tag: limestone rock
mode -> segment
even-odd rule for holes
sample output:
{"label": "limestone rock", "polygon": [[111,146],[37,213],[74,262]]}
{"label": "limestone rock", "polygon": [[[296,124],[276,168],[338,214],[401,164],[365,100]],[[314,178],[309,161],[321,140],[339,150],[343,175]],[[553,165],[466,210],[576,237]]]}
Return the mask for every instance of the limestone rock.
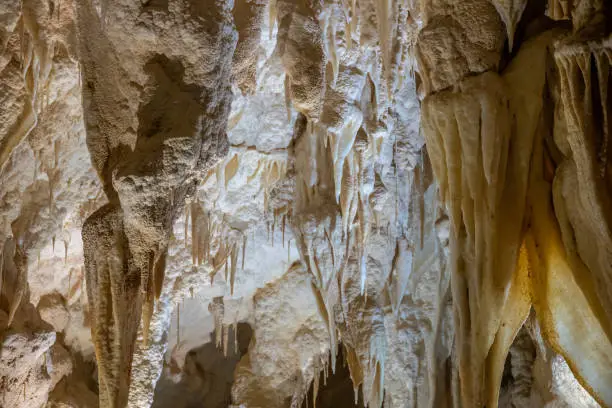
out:
{"label": "limestone rock", "polygon": [[352,406],[376,408],[587,407],[612,406],[612,252],[612,164],[610,146],[611,5],[603,0],[530,2],[513,0],[3,0],[0,9],[0,406],[21,407],[257,407]]}

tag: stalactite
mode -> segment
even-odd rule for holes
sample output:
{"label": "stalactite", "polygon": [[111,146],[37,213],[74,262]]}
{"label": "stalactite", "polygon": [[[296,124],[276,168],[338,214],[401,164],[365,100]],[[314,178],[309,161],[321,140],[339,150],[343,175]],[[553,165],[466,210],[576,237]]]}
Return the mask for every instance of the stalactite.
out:
{"label": "stalactite", "polygon": [[230,258],[231,258],[231,264],[230,281],[229,279],[230,285],[230,295],[234,295],[234,285],[236,273],[237,265],[238,252],[236,243],[234,243],[232,247]]}
{"label": "stalactite", "polygon": [[216,347],[220,349],[222,345],[223,335],[223,324],[225,309],[222,297],[218,297],[213,299],[213,301],[208,305],[209,312],[213,315],[215,332],[215,341]]}
{"label": "stalactite", "polygon": [[246,250],[247,244],[247,237],[246,232],[243,236],[242,255],[242,257],[241,262],[242,260],[241,268],[243,272],[245,269]]}
{"label": "stalactite", "polygon": [[284,249],[285,245],[285,235],[286,221],[286,217],[284,214],[282,217],[281,229],[282,233],[282,246]]}
{"label": "stalactite", "polygon": [[396,316],[399,311],[400,305],[403,298],[406,293],[409,282],[409,278],[413,271],[413,249],[406,239],[401,239],[396,242],[395,255],[392,264],[392,273],[396,273],[396,282],[397,288],[394,297],[394,303],[393,305]]}
{"label": "stalactite", "polygon": [[184,209],[185,213],[184,230],[185,231],[184,242],[185,248],[187,248],[189,240],[188,239],[189,224],[190,210],[191,206],[190,204],[186,204]]}
{"label": "stalactite", "polygon": [[[602,103],[607,100],[607,92],[601,93],[601,84],[607,82],[610,76],[609,65],[612,61],[612,50],[593,43],[594,48],[570,46],[555,50],[555,60],[560,76],[560,107],[567,130],[558,143],[565,157],[556,173],[553,191],[555,208],[571,264],[576,268],[588,267],[588,272],[581,281],[581,285],[595,288],[591,302],[600,304],[601,312],[600,318],[610,338],[612,338],[612,280],[609,273],[609,267],[612,257],[609,249],[612,245],[612,221],[609,214],[612,207],[609,170],[602,179],[601,174],[603,162],[600,155],[606,143],[609,124],[605,119],[610,110],[609,104]],[[596,121],[596,116],[602,120]]]}
{"label": "stalactite", "polygon": [[66,300],[67,299],[69,300],[71,296],[71,290],[72,286],[71,284],[72,272],[72,268],[70,268],[69,273],[68,284]]}
{"label": "stalactite", "polygon": [[54,160],[54,164],[53,168],[56,169],[57,169],[59,164],[60,144],[60,139],[56,139],[53,144]]}
{"label": "stalactite", "polygon": [[18,146],[37,126],[44,96],[48,89],[48,79],[53,66],[53,50],[55,49],[53,40],[42,35],[42,31],[37,22],[30,14],[22,11],[20,21],[20,60],[22,71],[23,84],[25,85],[25,106],[19,122],[14,126],[13,131],[4,137],[0,146],[0,169],[4,166],[14,148]]}
{"label": "stalactite", "polygon": [[418,233],[420,250],[423,250],[424,236],[424,224],[425,220],[424,199],[424,191],[423,184],[424,182],[422,173],[423,173],[421,166],[423,165],[421,161],[415,168],[414,176],[415,188],[414,190],[416,194],[415,200],[412,202],[418,204],[418,219],[419,229]]}
{"label": "stalactite", "polygon": [[[342,180],[344,173],[345,164],[346,160],[353,160],[351,152],[360,127],[360,123],[354,120],[349,120],[345,127],[342,128],[339,135],[334,136],[332,145],[334,172],[336,202],[340,203],[340,196],[342,189]],[[351,162],[349,167],[353,168],[353,163]]]}
{"label": "stalactite", "polygon": [[197,258],[199,250],[199,243],[200,241],[198,235],[198,229],[200,225],[200,220],[198,219],[199,215],[198,211],[199,209],[199,203],[195,202],[191,204],[192,230],[191,239],[192,265],[198,265],[198,260]]}
{"label": "stalactite", "polygon": [[570,18],[572,0],[548,0],[547,12],[550,17],[555,20],[559,20],[566,19]]}
{"label": "stalactite", "polygon": [[178,303],[177,306],[177,319],[176,338],[176,345],[180,347],[181,342],[180,339],[180,303]]}
{"label": "stalactite", "polygon": [[509,50],[513,51],[514,38],[516,27],[527,4],[527,0],[493,0],[492,2],[495,6],[506,27],[509,46]]}
{"label": "stalactite", "polygon": [[320,355],[319,357],[318,355],[314,357],[313,366],[313,389],[312,400],[313,408],[316,408],[316,402],[318,394],[319,389],[320,373],[321,368],[320,367]]}
{"label": "stalactite", "polygon": [[224,177],[224,186],[226,190],[227,188],[229,183],[235,176],[238,170],[239,166],[239,157],[236,153],[230,160],[228,160],[226,166],[225,164]]}
{"label": "stalactite", "polygon": [[606,179],[607,177],[609,155],[608,153],[610,134],[612,132],[610,124],[612,121],[612,114],[608,108],[610,103],[608,99],[608,91],[611,73],[610,66],[612,63],[612,50],[599,50],[592,53],[595,59],[597,70],[597,81],[599,85],[599,94],[601,102],[602,123],[601,126],[602,134],[601,149],[599,155],[600,178]]}
{"label": "stalactite", "polygon": [[64,248],[64,264],[67,264],[68,252],[69,247],[70,243],[70,235],[66,235],[64,239],[63,238]]}
{"label": "stalactite", "polygon": [[[332,269],[335,270],[336,268],[335,255],[334,245],[331,238],[329,233],[328,233],[327,229],[324,229],[324,235],[327,241],[329,253],[331,257],[331,258]],[[327,288],[329,285],[329,280],[325,287]],[[330,282],[331,280],[333,276],[330,276]]]}
{"label": "stalactite", "polygon": [[224,278],[226,282],[229,282],[229,262],[227,257],[224,261]]}
{"label": "stalactite", "polygon": [[269,29],[269,37],[272,38],[277,16],[277,0],[269,0],[269,23],[268,21]]}
{"label": "stalactite", "polygon": [[[331,65],[332,71],[332,84],[335,84],[338,78],[339,70],[339,61],[337,48],[336,43],[336,28],[332,21],[327,24],[327,28],[326,38],[327,40],[326,45],[328,58]],[[332,16],[328,16],[328,21],[333,20]],[[351,48],[348,42],[347,43],[347,48]],[[350,38],[350,36],[347,37]]]}
{"label": "stalactite", "polygon": [[287,122],[291,121],[292,112],[291,91],[291,79],[289,75],[285,75],[284,85],[285,99],[285,107],[287,114]]}
{"label": "stalactite", "polygon": [[140,271],[128,265],[127,241],[124,230],[121,211],[112,205],[106,205],[90,216],[83,226],[83,238],[88,299],[91,305],[92,321],[92,337],[95,346],[98,365],[100,388],[100,405],[108,407],[123,406],[127,403],[128,384],[124,380],[130,371],[133,347],[141,315],[142,293],[137,283],[140,282]]}
{"label": "stalactite", "polygon": [[[545,78],[545,50],[553,37],[548,33],[524,45],[502,77],[489,73],[465,80],[460,85],[461,92],[447,94],[442,92],[426,98],[423,108],[423,121],[428,150],[441,193],[448,205],[451,222],[452,283],[458,346],[459,368],[463,404],[467,406],[484,404],[485,394],[495,388],[487,379],[492,379],[489,367],[503,366],[509,344],[519,328],[503,326],[508,333],[499,332],[501,323],[506,318],[516,319],[516,315],[505,316],[505,308],[523,299],[521,294],[516,301],[504,295],[513,285],[512,280],[519,250],[531,149],[542,107],[541,96]],[[504,344],[499,355],[490,354],[491,347],[495,347],[496,335]],[[511,313],[519,314],[520,309],[513,305]],[[527,59],[533,60],[532,65],[524,63]],[[486,358],[495,360],[485,365]],[[513,127],[509,117],[518,125]],[[519,317],[517,321],[520,328],[522,321]],[[510,136],[511,128],[517,133]],[[472,117],[481,117],[475,122]]]}
{"label": "stalactite", "polygon": [[391,95],[392,89],[389,79],[391,78],[391,54],[393,50],[391,46],[392,38],[392,27],[389,26],[392,24],[392,13],[391,15],[392,0],[375,0],[376,9],[377,25],[378,26],[380,46],[382,56],[384,76],[387,81],[388,91],[389,95]]}
{"label": "stalactite", "polygon": [[227,359],[228,353],[229,331],[229,327],[228,325],[224,325],[223,328],[223,354]]}
{"label": "stalactite", "polygon": [[[9,303],[7,328],[11,326],[27,289],[27,271],[25,270],[27,263],[24,253],[18,242],[9,237],[4,243],[1,256],[2,260],[0,267],[0,295],[4,294]],[[6,284],[10,282],[14,283],[10,286]]]}
{"label": "stalactite", "polygon": [[14,292],[9,306],[9,310],[7,327],[10,327],[21,304],[27,289],[28,282],[27,279],[27,258],[23,248],[19,243],[16,243],[14,247],[14,252],[12,266],[12,273],[15,278]]}
{"label": "stalactite", "polygon": [[355,351],[351,346],[344,344],[344,356],[347,367],[348,365],[350,376],[352,381],[354,392],[354,400],[356,406],[358,403],[359,387],[363,380],[363,374],[362,369]]}
{"label": "stalactite", "polygon": [[350,165],[348,159],[344,163],[344,169],[342,173],[342,178],[340,196],[339,202],[343,221],[343,232],[347,234],[352,224],[352,217],[353,213],[352,209],[354,206],[356,190],[355,182],[355,178],[352,172],[352,168]]}
{"label": "stalactite", "polygon": [[0,252],[0,296],[2,296],[2,293],[4,281],[4,260],[5,254],[4,256],[6,243],[5,241],[2,245],[2,249]]}
{"label": "stalactite", "polygon": [[143,294],[144,298],[142,309],[142,323],[143,343],[146,348],[148,345],[150,323],[153,316],[155,305],[155,301],[160,298],[164,278],[166,263],[166,249],[155,252],[151,251],[149,258],[149,274],[151,281],[151,289],[147,292]]}
{"label": "stalactite", "polygon": [[237,354],[239,353],[238,342],[238,317],[236,316],[233,323],[234,344],[234,353]]}

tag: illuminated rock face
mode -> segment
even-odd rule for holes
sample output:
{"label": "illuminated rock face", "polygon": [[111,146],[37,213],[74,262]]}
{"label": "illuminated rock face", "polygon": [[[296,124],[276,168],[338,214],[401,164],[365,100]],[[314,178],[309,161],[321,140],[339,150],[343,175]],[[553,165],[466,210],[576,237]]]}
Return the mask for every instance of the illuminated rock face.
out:
{"label": "illuminated rock face", "polygon": [[376,407],[612,407],[612,210],[611,119],[612,11],[606,1],[396,0],[140,0],[7,0],[0,4],[0,394],[0,406],[23,407],[225,406],[244,407],[361,406]]}

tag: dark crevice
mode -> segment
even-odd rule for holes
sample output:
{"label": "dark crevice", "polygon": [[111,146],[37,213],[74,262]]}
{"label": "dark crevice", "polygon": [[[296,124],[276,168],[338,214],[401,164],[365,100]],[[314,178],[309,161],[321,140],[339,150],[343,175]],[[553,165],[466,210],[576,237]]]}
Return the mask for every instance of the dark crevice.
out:
{"label": "dark crevice", "polygon": [[506,358],[500,386],[499,406],[505,406],[511,408],[521,408],[527,406],[531,395],[534,382],[534,377],[532,369],[537,355],[537,350],[536,345],[531,337],[528,329],[523,325],[513,342]]}
{"label": "dark crevice", "polygon": [[218,348],[215,343],[215,333],[211,334],[210,342],[191,350],[187,353],[179,381],[175,382],[170,376],[166,375],[166,368],[156,386],[152,408],[194,408],[198,407],[215,408],[225,408],[231,404],[231,390],[234,379],[234,371],[242,356],[247,353],[253,332],[249,324],[240,322],[237,327],[237,349],[235,349],[235,334],[232,326],[229,327],[228,336],[227,354],[225,356],[222,348]]}
{"label": "dark crevice", "polygon": [[157,11],[168,12],[168,8],[169,4],[168,0],[150,0],[143,4],[143,10],[146,11],[153,11],[153,10]]}
{"label": "dark crevice", "polygon": [[[319,386],[317,394],[316,405],[317,408],[364,408],[363,394],[361,388],[358,390],[358,400],[355,404],[355,394],[348,366],[344,364],[343,347],[339,347],[339,352],[336,361],[337,361],[335,373],[332,372],[331,363],[331,358],[329,361],[328,376],[326,380],[324,370],[319,373]],[[313,407],[313,403],[314,381],[310,386],[305,399],[302,403],[302,408]]]}
{"label": "dark crevice", "polygon": [[528,0],[520,20],[516,26],[514,36],[513,49],[509,50],[509,41],[506,39],[500,62],[499,72],[502,72],[516,55],[524,42],[546,31],[556,28],[560,28],[569,31],[571,30],[571,21],[556,21],[551,19],[545,15],[546,9],[546,3],[540,0]]}

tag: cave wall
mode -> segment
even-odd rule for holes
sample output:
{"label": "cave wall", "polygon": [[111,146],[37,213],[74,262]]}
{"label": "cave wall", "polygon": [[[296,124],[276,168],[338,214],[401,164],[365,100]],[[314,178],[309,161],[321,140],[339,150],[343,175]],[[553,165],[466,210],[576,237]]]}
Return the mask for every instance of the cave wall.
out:
{"label": "cave wall", "polygon": [[[172,400],[225,406],[278,407],[337,404],[326,382],[342,381],[343,396],[349,377],[354,401],[369,407],[471,407],[612,406],[612,217],[610,148],[611,7],[603,0],[558,1],[496,0],[141,0],[5,0],[0,7],[0,387],[2,406],[139,407],[168,405]],[[223,372],[223,397],[208,392],[211,374]],[[248,324],[253,334],[236,351],[237,327]]]}

